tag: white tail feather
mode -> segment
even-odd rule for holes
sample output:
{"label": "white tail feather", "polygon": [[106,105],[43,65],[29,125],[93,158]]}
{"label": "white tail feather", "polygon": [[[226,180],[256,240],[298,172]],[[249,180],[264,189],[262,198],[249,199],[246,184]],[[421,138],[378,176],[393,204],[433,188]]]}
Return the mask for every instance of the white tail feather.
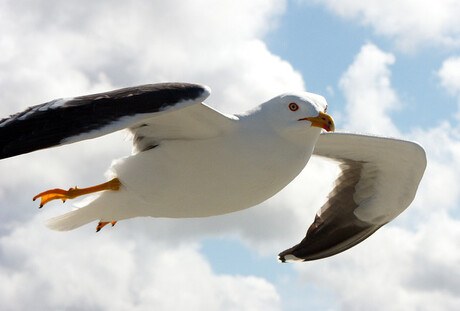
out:
{"label": "white tail feather", "polygon": [[48,228],[53,230],[60,231],[69,231],[84,225],[97,219],[98,218],[91,214],[88,209],[84,208],[79,209],[75,210],[60,216],[58,216],[48,220],[45,224]]}

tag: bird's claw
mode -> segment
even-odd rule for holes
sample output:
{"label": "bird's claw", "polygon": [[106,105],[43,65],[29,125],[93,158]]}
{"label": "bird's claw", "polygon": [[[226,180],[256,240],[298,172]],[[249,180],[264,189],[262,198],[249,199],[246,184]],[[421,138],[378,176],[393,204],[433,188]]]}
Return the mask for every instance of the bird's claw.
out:
{"label": "bird's claw", "polygon": [[112,226],[112,227],[118,222],[116,221],[104,222],[100,221],[99,222],[96,228],[96,232],[98,232],[105,226],[110,223]]}
{"label": "bird's claw", "polygon": [[86,188],[81,188],[75,187],[67,190],[59,189],[54,189],[43,192],[35,196],[33,199],[34,202],[37,198],[41,198],[41,200],[39,208],[43,207],[47,203],[53,200],[60,199],[65,203],[67,199],[72,199],[82,195],[93,193],[106,190],[112,190],[116,191],[120,189],[121,183],[118,178],[114,178],[114,179],[102,184]]}
{"label": "bird's claw", "polygon": [[67,199],[71,199],[75,197],[75,190],[77,190],[77,187],[73,188],[68,189],[70,190],[57,189],[54,189],[43,192],[37,195],[33,198],[33,202],[34,201],[39,198],[41,199],[39,208],[42,208],[44,205],[53,200],[59,199],[63,201],[64,204]]}

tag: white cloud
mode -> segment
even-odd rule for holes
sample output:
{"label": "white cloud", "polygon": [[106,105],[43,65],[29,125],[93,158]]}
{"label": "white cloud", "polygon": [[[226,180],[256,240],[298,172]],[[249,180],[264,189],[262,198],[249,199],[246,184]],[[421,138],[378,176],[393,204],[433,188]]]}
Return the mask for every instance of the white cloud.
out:
{"label": "white cloud", "polygon": [[32,221],[16,227],[11,233],[0,237],[0,309],[5,310],[148,310],[156,309],[163,310],[280,310],[280,299],[274,286],[262,278],[224,275],[216,275],[204,257],[198,253],[197,246],[192,243],[172,247],[160,242],[156,243],[139,236],[134,240],[121,235],[103,234],[95,234],[91,231],[72,232],[64,234],[51,231],[43,227],[39,221]]}
{"label": "white cloud", "polygon": [[460,47],[460,21],[458,17],[460,13],[460,3],[455,0],[424,1],[398,0],[381,1],[375,0],[366,1],[356,0],[315,0],[314,2],[322,4],[329,10],[343,18],[352,20],[356,20],[360,23],[367,26],[371,26],[377,34],[383,35],[395,40],[397,45],[404,50],[414,50],[418,47],[436,45],[451,47]]}
{"label": "white cloud", "polygon": [[428,166],[423,180],[420,187],[417,204],[419,207],[417,211],[425,219],[432,217],[432,214],[438,211],[454,211],[459,208],[460,198],[460,190],[453,186],[459,182],[460,170],[460,129],[446,122],[442,122],[439,126],[425,130],[419,129],[415,130],[411,136],[423,145],[427,151]]}
{"label": "white cloud", "polygon": [[438,76],[441,80],[441,84],[450,94],[455,95],[460,95],[460,57],[452,57],[445,60],[442,65],[438,72]]}
{"label": "white cloud", "polygon": [[340,87],[344,94],[346,99],[346,105],[347,121],[344,128],[346,129],[393,136],[398,136],[398,132],[389,115],[390,112],[399,108],[401,104],[396,93],[391,86],[390,79],[391,73],[388,67],[394,63],[395,59],[393,55],[383,52],[374,45],[369,43],[363,46],[353,62],[342,76],[340,80]]}
{"label": "white cloud", "polygon": [[[9,57],[0,63],[2,70],[0,80],[6,91],[3,95],[13,113],[16,104],[21,107],[56,97],[72,96],[117,87],[162,81],[193,81],[209,84],[215,91],[210,103],[218,103],[218,107],[234,111],[251,107],[253,101],[259,102],[288,89],[304,89],[302,78],[288,63],[271,54],[261,40],[262,36],[277,23],[277,17],[284,9],[284,0],[260,1],[216,1],[197,0],[191,2],[171,1],[159,3],[143,1],[117,2],[101,1],[97,3],[65,2],[4,2],[2,9],[3,17],[0,21],[0,26],[6,34],[0,44]],[[17,93],[27,84],[31,91],[17,99]],[[246,105],[237,104],[242,98]]]}
{"label": "white cloud", "polygon": [[415,232],[391,225],[382,229],[360,245],[338,256],[306,265],[300,265],[296,266],[305,281],[313,282],[333,291],[338,299],[342,310],[367,310],[371,309],[394,310],[456,310],[460,302],[459,289],[460,270],[457,265],[460,258],[459,245],[460,223],[441,213],[434,216],[425,223],[419,225]]}
{"label": "white cloud", "polygon": [[443,62],[441,67],[437,73],[439,79],[442,87],[446,89],[449,94],[458,98],[458,111],[456,117],[460,120],[460,57],[452,57],[447,59]]}

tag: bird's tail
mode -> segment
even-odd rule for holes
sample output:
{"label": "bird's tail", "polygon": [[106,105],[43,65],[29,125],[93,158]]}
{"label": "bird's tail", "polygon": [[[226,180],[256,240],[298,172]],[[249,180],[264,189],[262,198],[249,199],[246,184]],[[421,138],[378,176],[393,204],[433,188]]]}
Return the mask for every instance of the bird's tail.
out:
{"label": "bird's tail", "polygon": [[53,230],[60,231],[69,231],[84,225],[90,222],[97,220],[97,217],[91,213],[90,209],[83,207],[60,216],[58,216],[48,220],[45,224],[48,228]]}

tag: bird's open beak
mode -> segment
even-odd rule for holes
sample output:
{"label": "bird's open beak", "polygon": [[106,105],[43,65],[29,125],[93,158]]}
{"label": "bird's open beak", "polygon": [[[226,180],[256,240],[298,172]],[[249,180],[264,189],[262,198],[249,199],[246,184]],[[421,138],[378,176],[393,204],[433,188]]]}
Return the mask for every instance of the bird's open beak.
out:
{"label": "bird's open beak", "polygon": [[325,113],[321,112],[318,113],[320,114],[316,117],[311,117],[299,119],[299,121],[305,121],[303,120],[309,121],[311,122],[311,126],[314,127],[318,127],[326,130],[327,131],[333,131],[335,130],[335,126],[334,121],[331,116]]}

